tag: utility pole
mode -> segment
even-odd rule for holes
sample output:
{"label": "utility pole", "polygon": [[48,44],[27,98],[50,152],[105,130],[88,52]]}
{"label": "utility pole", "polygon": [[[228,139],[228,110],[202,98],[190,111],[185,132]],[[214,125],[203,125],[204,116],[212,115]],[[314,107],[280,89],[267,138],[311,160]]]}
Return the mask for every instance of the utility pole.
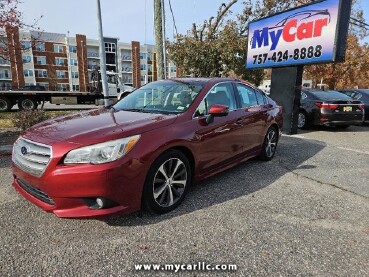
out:
{"label": "utility pole", "polygon": [[165,7],[164,9],[165,4],[164,0],[162,0],[162,27],[163,33],[162,31],[163,43],[163,79],[166,79],[167,73],[167,68],[166,51],[166,38],[165,21]]}
{"label": "utility pole", "polygon": [[156,56],[157,72],[158,80],[159,80],[163,79],[165,72],[164,70],[163,49],[164,42],[163,37],[163,18],[162,13],[163,9],[162,4],[162,0],[154,0],[154,20],[155,30],[156,52]]}
{"label": "utility pole", "polygon": [[109,106],[109,94],[107,78],[106,71],[106,60],[105,47],[103,37],[103,31],[102,26],[101,13],[100,0],[96,0],[97,2],[97,17],[98,21],[99,41],[100,45],[99,49],[100,59],[100,68],[101,76],[102,86],[104,97],[104,105],[105,107]]}

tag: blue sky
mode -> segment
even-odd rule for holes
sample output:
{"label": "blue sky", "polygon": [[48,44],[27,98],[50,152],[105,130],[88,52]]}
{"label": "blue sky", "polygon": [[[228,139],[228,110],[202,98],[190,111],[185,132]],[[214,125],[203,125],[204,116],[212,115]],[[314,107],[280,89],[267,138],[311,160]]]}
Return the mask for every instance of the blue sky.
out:
{"label": "blue sky", "polygon": [[[42,30],[51,32],[62,33],[69,31],[72,36],[78,33],[87,35],[90,38],[97,38],[97,21],[96,0],[65,0],[61,1],[51,0],[23,0],[23,4],[20,5],[20,9],[23,13],[26,22],[30,22],[34,19],[43,16],[38,25]],[[128,42],[135,40],[145,43],[154,43],[153,16],[153,0],[100,0],[101,4],[104,36],[118,37],[123,42]],[[177,27],[179,33],[184,33],[192,27],[192,22],[201,23],[206,19],[215,15],[221,3],[228,1],[226,0],[171,0]],[[173,38],[173,23],[171,14],[168,5],[166,8],[166,19],[167,37]],[[241,11],[242,7],[241,3],[237,3],[233,9],[235,13]],[[146,20],[145,17],[145,5],[146,7]]]}
{"label": "blue sky", "polygon": [[[59,33],[67,33],[68,30],[73,37],[76,33],[87,35],[88,38],[97,38],[97,21],[96,0],[23,0],[23,4],[20,5],[20,9],[23,13],[26,22],[32,22],[32,20],[43,16],[37,25],[44,31]],[[129,42],[133,40],[154,44],[153,15],[153,0],[100,0],[101,4],[104,36],[119,37],[121,42]],[[215,16],[220,4],[224,2],[229,2],[226,0],[171,0],[178,30],[179,33],[184,33],[191,28],[193,22],[199,24],[211,16]],[[166,0],[166,22],[167,37],[173,38],[173,23],[169,8]],[[240,0],[232,7],[233,16],[242,11],[242,1]],[[369,22],[369,11],[364,2],[369,0],[363,0],[362,5],[367,24]]]}

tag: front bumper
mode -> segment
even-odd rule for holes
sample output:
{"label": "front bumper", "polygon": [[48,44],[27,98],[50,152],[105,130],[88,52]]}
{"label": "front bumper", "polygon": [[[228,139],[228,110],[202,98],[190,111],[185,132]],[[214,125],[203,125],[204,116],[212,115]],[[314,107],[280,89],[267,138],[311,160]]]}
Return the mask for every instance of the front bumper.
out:
{"label": "front bumper", "polygon": [[[20,169],[13,163],[13,168],[14,180],[13,184],[17,191],[21,193],[28,200],[46,211],[54,213],[58,217],[77,218],[105,216],[120,213],[129,213],[141,209],[141,197],[144,181],[146,169],[145,165],[139,161],[128,157],[125,157],[119,161],[102,165],[89,165],[91,164],[69,166],[63,165],[56,165],[52,162],[42,176],[38,178],[27,173]],[[94,199],[98,197],[110,200],[114,204],[106,208],[97,208],[90,205],[86,199]]]}

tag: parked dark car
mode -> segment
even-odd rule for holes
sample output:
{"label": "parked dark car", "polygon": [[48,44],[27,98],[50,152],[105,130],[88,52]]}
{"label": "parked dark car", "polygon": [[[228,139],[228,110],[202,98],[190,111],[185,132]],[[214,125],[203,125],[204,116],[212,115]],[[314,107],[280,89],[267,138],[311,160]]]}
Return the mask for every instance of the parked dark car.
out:
{"label": "parked dark car", "polygon": [[25,86],[19,90],[34,91],[46,91],[46,88],[44,86],[38,85],[29,85]]}
{"label": "parked dark car", "polygon": [[362,101],[364,103],[365,115],[365,121],[369,121],[369,89],[344,89],[346,90],[341,90],[339,91],[347,95],[353,99]]}
{"label": "parked dark car", "polygon": [[137,211],[142,207],[159,213],[169,211],[180,205],[191,182],[199,181],[258,155],[263,160],[273,159],[282,128],[282,109],[275,102],[249,83],[240,80],[219,78],[207,79],[195,79],[175,79],[152,82],[132,92],[110,108],[96,109],[45,121],[24,132],[14,144],[12,157],[15,188],[27,199],[47,211],[51,212],[60,217],[90,217]]}
{"label": "parked dark car", "polygon": [[331,90],[324,91],[322,90],[302,90],[301,95],[300,109],[298,121],[298,128],[305,129],[310,126],[315,125],[336,126],[341,128],[345,128],[351,125],[362,125],[364,118],[364,104],[358,100],[354,100],[346,95],[337,91]]}

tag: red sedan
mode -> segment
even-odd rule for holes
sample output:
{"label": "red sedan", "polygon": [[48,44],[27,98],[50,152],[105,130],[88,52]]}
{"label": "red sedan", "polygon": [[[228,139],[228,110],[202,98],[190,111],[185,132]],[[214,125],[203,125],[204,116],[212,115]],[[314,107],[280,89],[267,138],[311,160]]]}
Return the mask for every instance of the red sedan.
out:
{"label": "red sedan", "polygon": [[187,79],[166,80],[149,83],[125,97],[112,107],[88,111],[49,120],[34,126],[23,133],[14,145],[12,158],[15,188],[26,198],[43,209],[52,212],[59,217],[92,217],[131,212],[144,208],[158,213],[167,212],[177,207],[182,201],[190,184],[220,172],[258,155],[263,160],[271,160],[275,153],[282,126],[282,109],[274,101],[250,84],[240,80],[217,78],[209,79],[199,78]]}

